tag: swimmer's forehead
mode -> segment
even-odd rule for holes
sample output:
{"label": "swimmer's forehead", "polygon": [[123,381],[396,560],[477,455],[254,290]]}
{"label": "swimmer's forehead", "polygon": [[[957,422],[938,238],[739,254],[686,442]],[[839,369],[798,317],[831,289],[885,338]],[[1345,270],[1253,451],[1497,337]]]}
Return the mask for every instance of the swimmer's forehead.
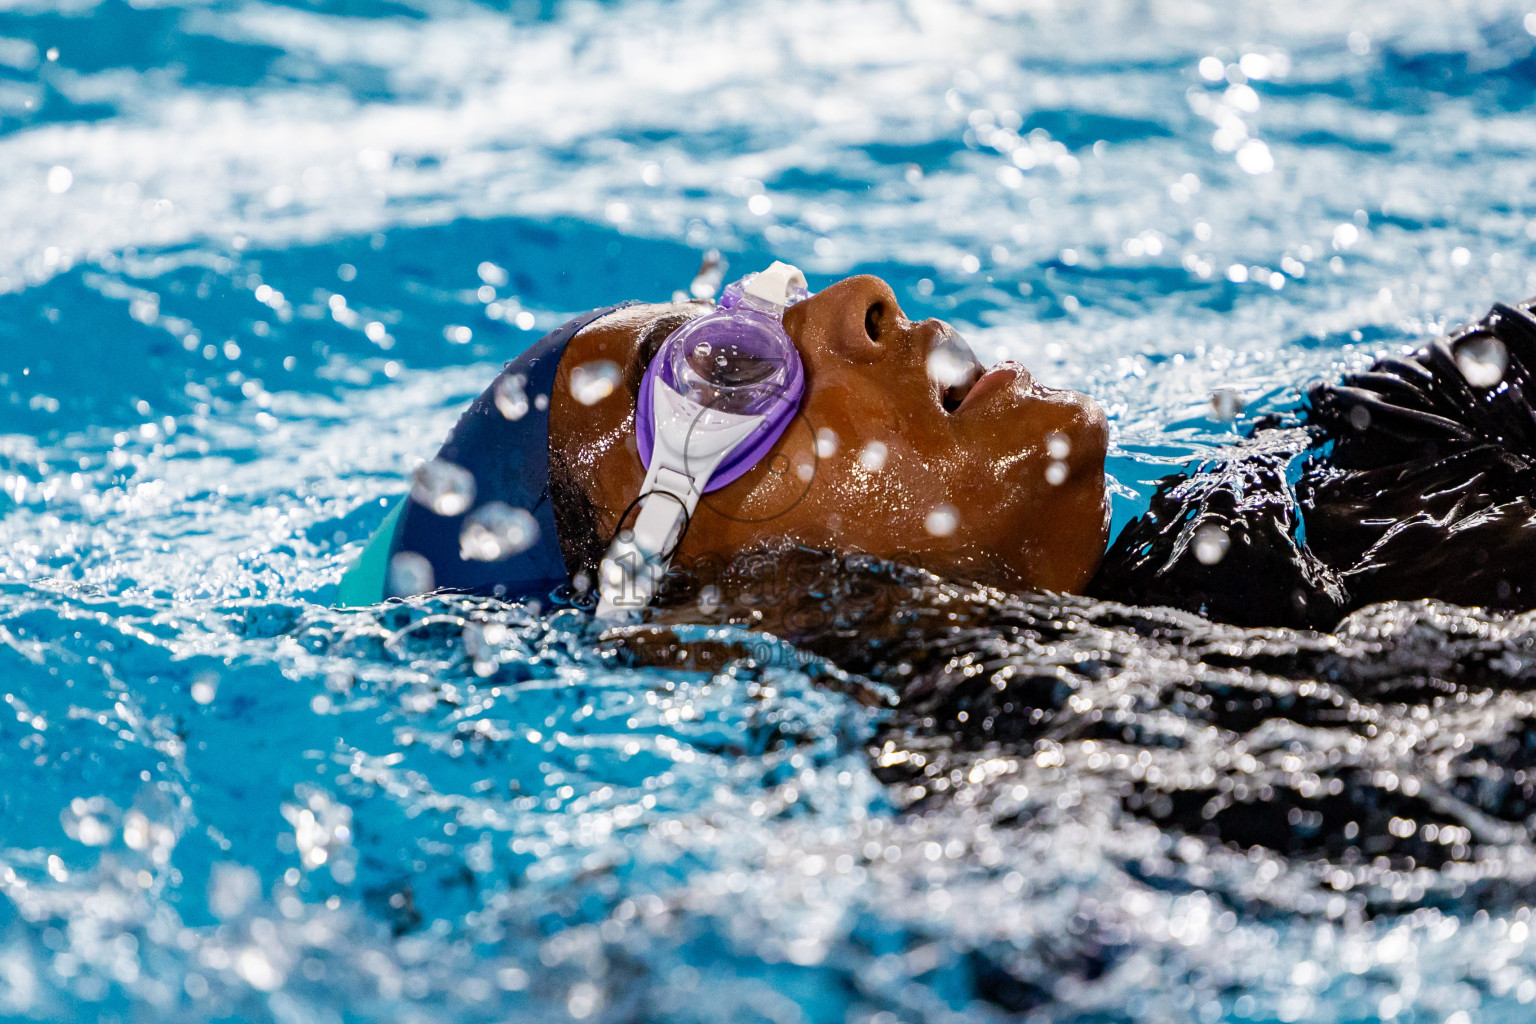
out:
{"label": "swimmer's forehead", "polygon": [[662,316],[706,311],[714,306],[706,300],[689,300],[680,302],[650,303],[631,305],[617,309],[591,322],[578,332],[578,337],[601,330],[625,329],[638,330],[645,328]]}

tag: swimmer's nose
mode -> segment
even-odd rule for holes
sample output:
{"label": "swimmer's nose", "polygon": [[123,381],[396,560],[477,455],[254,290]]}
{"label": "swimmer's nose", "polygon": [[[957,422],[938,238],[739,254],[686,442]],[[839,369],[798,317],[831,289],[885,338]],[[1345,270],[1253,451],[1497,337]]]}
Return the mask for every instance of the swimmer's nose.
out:
{"label": "swimmer's nose", "polygon": [[899,355],[907,362],[915,361],[925,370],[944,409],[953,412],[985,370],[961,335],[943,320],[931,319],[915,324],[906,319],[889,284],[874,275],[861,275],[841,280],[786,311],[784,322],[789,335],[805,350],[821,347],[839,354],[853,363],[876,363]]}
{"label": "swimmer's nose", "polygon": [[882,279],[871,275],[860,275],[842,280],[824,289],[811,298],[787,309],[784,319],[786,330],[803,348],[825,347],[855,362],[875,362],[888,356],[895,346],[906,344],[911,325],[905,320],[893,291]]}

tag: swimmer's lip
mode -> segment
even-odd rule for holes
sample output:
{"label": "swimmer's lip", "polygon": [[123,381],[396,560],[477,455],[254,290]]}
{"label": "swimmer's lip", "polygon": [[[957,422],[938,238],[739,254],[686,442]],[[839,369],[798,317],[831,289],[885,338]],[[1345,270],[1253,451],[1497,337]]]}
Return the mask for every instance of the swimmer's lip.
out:
{"label": "swimmer's lip", "polygon": [[981,376],[971,387],[955,411],[956,415],[963,413],[967,408],[986,398],[990,394],[1007,388],[1019,377],[1021,368],[1016,364],[1005,362],[999,364]]}

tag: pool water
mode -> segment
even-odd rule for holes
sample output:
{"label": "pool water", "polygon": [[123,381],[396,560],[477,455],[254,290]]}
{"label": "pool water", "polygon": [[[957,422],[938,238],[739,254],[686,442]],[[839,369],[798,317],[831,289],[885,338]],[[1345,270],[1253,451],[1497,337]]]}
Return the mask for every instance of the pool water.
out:
{"label": "pool water", "polygon": [[1111,414],[1116,523],[1135,515],[1151,483],[1297,401],[1298,390],[1536,291],[1536,14],[1502,2],[799,2],[464,3],[453,0],[174,3],[13,0],[0,11],[0,1016],[24,1020],[348,1020],[1326,1022],[1486,1023],[1531,1020],[1536,994],[1529,767],[1536,763],[1536,618],[1418,604],[1365,609],[1328,635],[1220,627],[1172,613],[1031,600],[996,613],[977,641],[927,652],[940,697],[973,664],[1045,683],[1050,725],[977,746],[950,742],[896,690],[778,641],[733,633],[754,654],[714,671],[637,667],[594,638],[578,614],[443,598],[346,613],[329,607],[341,572],[498,364],[575,312],[624,298],[670,298],[714,247],[740,272],[783,257],[821,286],[855,271],[884,275],[910,315],[951,319],[984,359],[1020,358],[1048,383],[1088,390]]}

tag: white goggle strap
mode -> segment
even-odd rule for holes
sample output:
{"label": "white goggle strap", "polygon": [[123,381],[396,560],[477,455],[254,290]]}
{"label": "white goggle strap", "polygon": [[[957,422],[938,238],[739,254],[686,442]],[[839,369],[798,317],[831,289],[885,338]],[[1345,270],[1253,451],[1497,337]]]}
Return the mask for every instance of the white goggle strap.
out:
{"label": "white goggle strap", "polygon": [[596,614],[599,619],[620,623],[635,620],[651,600],[670,566],[671,558],[713,472],[720,462],[764,420],[763,416],[742,416],[709,411],[707,424],[699,422],[707,410],[658,381],[653,384],[655,437],[651,462],[641,492],[640,506],[634,527],[619,530],[599,567],[599,602]]}
{"label": "white goggle strap", "polygon": [[633,620],[652,598],[670,563],[670,554],[680,539],[682,527],[696,506],[701,490],[693,478],[666,468],[659,473],[653,468],[647,479],[639,513],[633,527],[619,530],[600,565],[598,618],[618,622]]}

